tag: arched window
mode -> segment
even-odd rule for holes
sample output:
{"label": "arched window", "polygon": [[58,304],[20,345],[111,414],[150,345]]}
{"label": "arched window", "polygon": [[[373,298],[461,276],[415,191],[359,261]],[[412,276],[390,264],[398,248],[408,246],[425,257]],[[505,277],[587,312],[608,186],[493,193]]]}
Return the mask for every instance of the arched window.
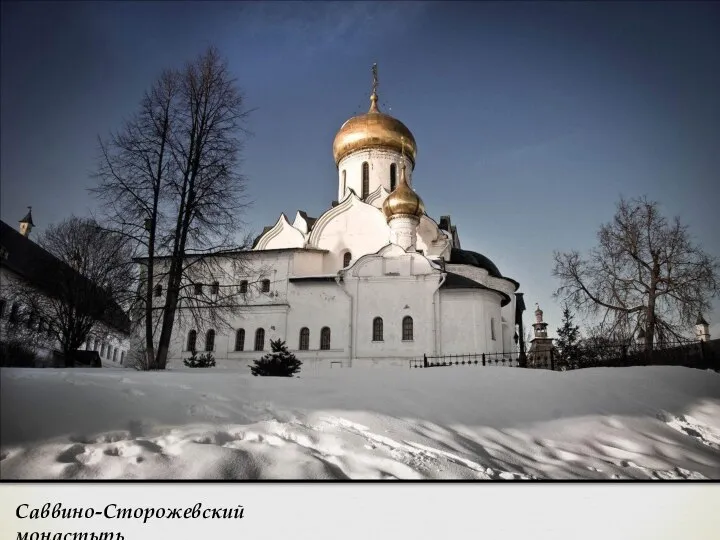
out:
{"label": "arched window", "polygon": [[322,327],[320,335],[320,350],[330,350],[331,332],[329,327]]}
{"label": "arched window", "polygon": [[349,266],[352,258],[352,254],[350,252],[346,252],[343,257],[343,267],[345,268]]}
{"label": "arched window", "polygon": [[342,173],[342,196],[344,196],[346,192],[346,170],[343,170]]}
{"label": "arched window", "polygon": [[240,294],[246,294],[248,289],[248,281],[246,280],[242,280],[240,283],[240,285],[239,290]]}
{"label": "arched window", "polygon": [[121,353],[120,360],[120,365],[124,365],[125,351],[122,351]]}
{"label": "arched window", "polygon": [[396,172],[397,168],[395,163],[392,163],[390,167],[390,191],[394,191],[396,187]]}
{"label": "arched window", "polygon": [[377,317],[373,319],[373,334],[372,341],[383,341],[383,318]]}
{"label": "arched window", "polygon": [[491,338],[492,340],[496,340],[495,322],[495,318],[491,318],[490,322]]}
{"label": "arched window", "polygon": [[262,351],[264,348],[264,343],[265,333],[263,328],[258,328],[255,335],[255,339],[254,350],[257,351]]}
{"label": "arched window", "polygon": [[214,351],[215,331],[211,329],[207,331],[206,336],[205,347],[205,351]]}
{"label": "arched window", "polygon": [[11,323],[17,323],[18,319],[19,308],[19,304],[15,301],[12,305],[9,316],[9,319]]}
{"label": "arched window", "polygon": [[235,342],[235,346],[234,350],[237,351],[243,351],[244,349],[245,334],[245,330],[241,328],[236,331]]}
{"label": "arched window", "polygon": [[162,285],[158,284],[154,287],[154,296],[157,297],[161,297],[162,295],[163,288]]}
{"label": "arched window", "polygon": [[214,281],[212,284],[211,289],[211,294],[214,295],[218,295],[219,293],[219,283],[218,281]]}
{"label": "arched window", "polygon": [[362,162],[362,199],[365,199],[369,194],[369,166],[368,162]]}
{"label": "arched window", "polygon": [[113,362],[117,362],[118,356],[118,349],[115,349],[113,352],[113,359],[112,357]]}
{"label": "arched window", "polygon": [[201,295],[202,293],[202,284],[198,283],[197,282],[194,286],[194,294],[197,295]]}
{"label": "arched window", "polygon": [[261,283],[261,291],[264,292],[269,292],[270,290],[270,280],[268,279],[263,279]]}
{"label": "arched window", "polygon": [[300,330],[299,341],[299,350],[309,350],[309,329],[305,327]]}
{"label": "arched window", "polygon": [[26,323],[28,329],[33,329],[35,325],[35,319],[36,319],[34,311],[30,311],[28,315],[28,317]]}
{"label": "arched window", "polygon": [[413,319],[409,316],[405,316],[402,321],[402,341],[413,341]]}
{"label": "arched window", "polygon": [[188,334],[187,341],[187,345],[186,350],[189,351],[194,352],[196,349],[197,336],[197,332],[195,330],[191,330]]}

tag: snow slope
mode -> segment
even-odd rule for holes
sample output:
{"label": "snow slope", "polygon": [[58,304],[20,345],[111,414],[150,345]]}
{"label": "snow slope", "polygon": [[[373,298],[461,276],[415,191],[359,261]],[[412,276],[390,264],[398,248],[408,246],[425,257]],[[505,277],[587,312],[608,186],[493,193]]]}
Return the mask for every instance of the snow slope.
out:
{"label": "snow slope", "polygon": [[151,373],[104,369],[0,369],[0,478],[5,479],[137,479],[142,478],[193,479],[483,479],[720,478],[720,373],[672,367],[599,368],[568,372],[459,366],[427,369],[336,369],[301,373],[299,378],[254,378],[247,373],[209,369]]}

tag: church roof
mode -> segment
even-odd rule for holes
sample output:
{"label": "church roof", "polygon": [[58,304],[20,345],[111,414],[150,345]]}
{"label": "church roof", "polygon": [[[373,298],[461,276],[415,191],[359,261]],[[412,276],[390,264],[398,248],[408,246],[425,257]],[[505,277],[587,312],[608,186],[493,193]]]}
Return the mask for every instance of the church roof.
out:
{"label": "church roof", "polygon": [[491,260],[485,256],[476,252],[456,248],[452,248],[449,263],[454,264],[466,264],[487,270],[490,275],[497,278],[501,278],[503,277],[496,265]]}
{"label": "church roof", "polygon": [[272,226],[265,226],[260,234],[254,239],[252,244],[252,248],[255,248],[257,244],[262,237],[264,235],[274,227]]}
{"label": "church roof", "polygon": [[309,217],[307,213],[305,211],[299,210],[298,211],[298,212],[303,218],[306,222],[308,226],[308,232],[311,230],[318,218]]}
{"label": "church roof", "polygon": [[501,295],[503,299],[501,305],[504,306],[510,303],[511,299],[506,293],[490,288],[462,275],[451,272],[447,272],[445,281],[441,287],[443,289],[481,289],[493,291]]}
{"label": "church roof", "polygon": [[514,284],[516,291],[519,287],[519,283],[513,279],[503,276],[497,267],[488,257],[476,252],[455,248],[451,248],[450,261],[446,261],[451,264],[463,264],[472,266],[486,270],[490,276],[497,278],[508,280]]}
{"label": "church roof", "polygon": [[699,314],[696,323],[696,325],[708,325],[707,321],[706,321],[702,315],[703,314]]}

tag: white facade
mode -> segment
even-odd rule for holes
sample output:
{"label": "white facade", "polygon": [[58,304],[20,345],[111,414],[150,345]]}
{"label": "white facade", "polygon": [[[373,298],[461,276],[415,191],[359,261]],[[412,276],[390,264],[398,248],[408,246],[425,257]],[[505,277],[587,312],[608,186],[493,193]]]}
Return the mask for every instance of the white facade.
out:
{"label": "white facade", "polygon": [[[250,293],[246,303],[230,322],[231,330],[217,331],[212,350],[217,361],[248,364],[269,351],[269,341],[280,337],[303,362],[332,365],[357,366],[390,363],[407,365],[407,360],[429,355],[514,352],[513,336],[516,329],[516,282],[501,275],[493,263],[481,255],[460,249],[457,231],[447,223],[442,230],[436,221],[424,214],[418,217],[393,216],[390,226],[381,206],[400,180],[401,164],[405,161],[407,184],[412,188],[413,161],[393,148],[378,146],[376,136],[372,146],[351,152],[338,160],[338,202],[315,220],[300,211],[290,219],[283,215],[257,239],[252,251],[243,253],[249,268],[269,269],[270,291]],[[188,333],[197,330],[196,350],[205,351],[205,330],[176,326],[169,361],[178,366],[188,355]],[[254,350],[257,331],[263,331],[262,352]],[[237,284],[246,279],[251,282],[258,276],[236,276]],[[241,344],[236,339],[239,330],[245,333]]]}

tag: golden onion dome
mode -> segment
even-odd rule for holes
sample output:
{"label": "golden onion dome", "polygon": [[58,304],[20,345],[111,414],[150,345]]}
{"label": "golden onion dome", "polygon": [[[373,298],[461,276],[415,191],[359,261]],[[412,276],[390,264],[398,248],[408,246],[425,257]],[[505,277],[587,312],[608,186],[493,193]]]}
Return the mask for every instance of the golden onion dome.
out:
{"label": "golden onion dome", "polygon": [[404,139],[406,150],[414,168],[417,150],[416,142],[411,132],[403,123],[389,115],[380,112],[377,103],[378,99],[377,90],[377,68],[374,64],[373,69],[374,80],[371,98],[371,105],[368,113],[352,117],[343,124],[335,137],[333,144],[333,152],[336,165],[346,156],[359,150],[374,148],[381,148],[402,151],[402,139]]}
{"label": "golden onion dome", "polygon": [[388,222],[394,217],[403,216],[408,216],[420,218],[425,212],[425,208],[422,200],[407,183],[406,178],[404,161],[401,167],[400,179],[396,188],[385,200],[382,206],[382,210]]}

